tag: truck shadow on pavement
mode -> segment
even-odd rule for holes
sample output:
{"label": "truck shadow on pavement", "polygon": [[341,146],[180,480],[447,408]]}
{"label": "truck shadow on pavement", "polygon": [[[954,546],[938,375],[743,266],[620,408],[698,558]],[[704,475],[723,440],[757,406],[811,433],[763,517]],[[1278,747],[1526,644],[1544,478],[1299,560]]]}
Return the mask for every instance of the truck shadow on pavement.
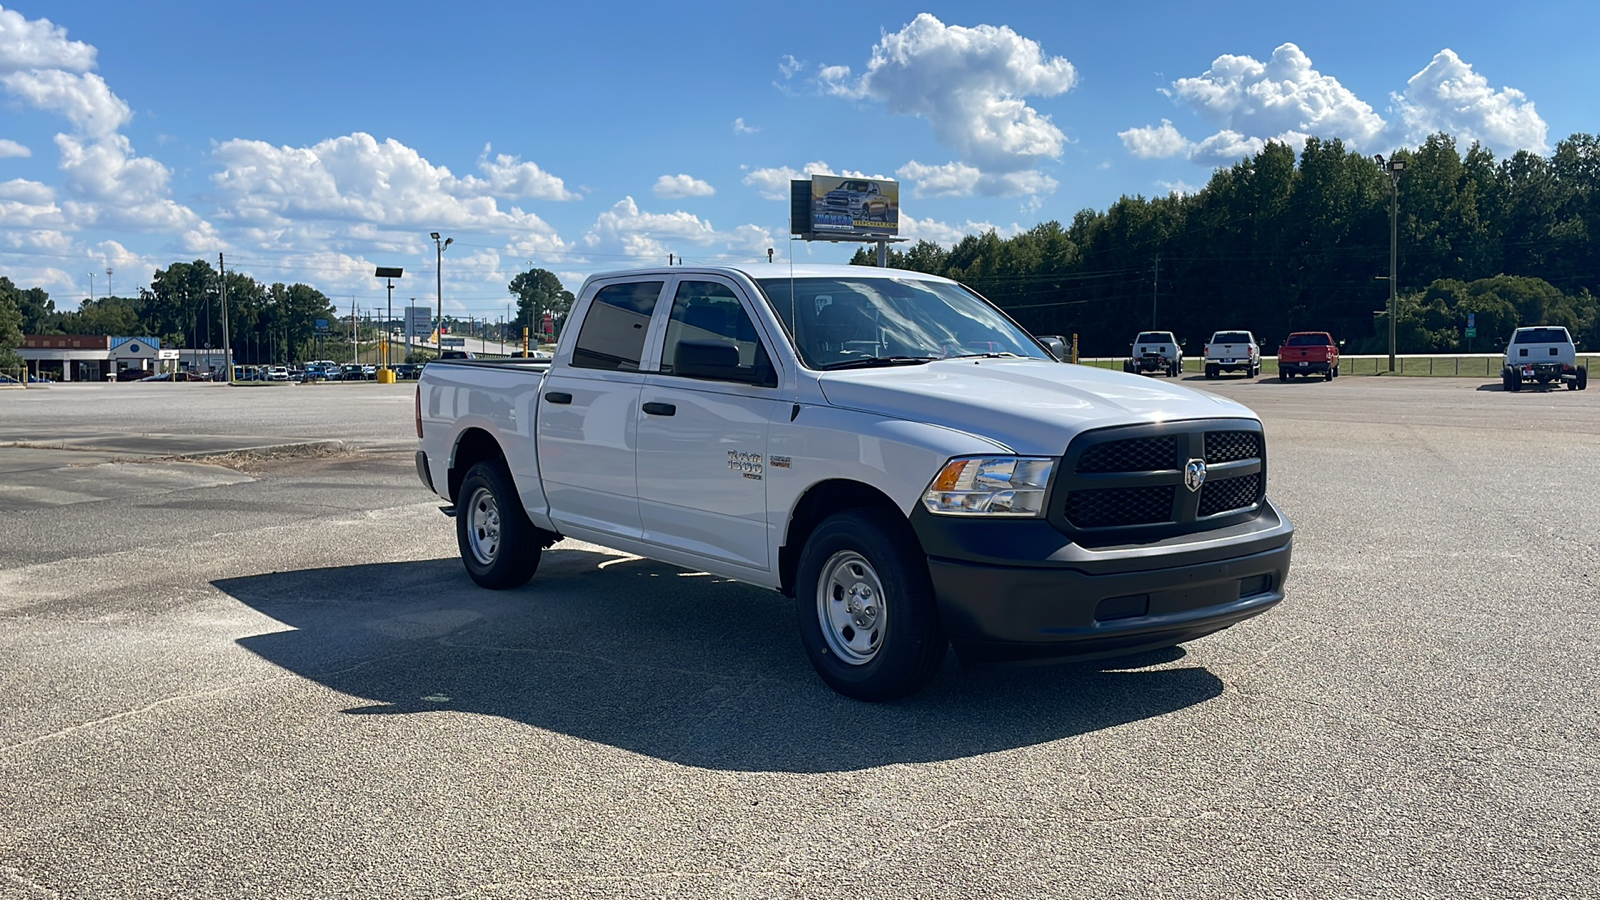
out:
{"label": "truck shadow on pavement", "polygon": [[240,645],[288,671],[364,701],[342,711],[353,716],[451,712],[491,715],[681,764],[730,771],[826,772],[959,758],[1048,742],[1171,713],[1219,696],[1223,682],[1203,667],[1161,667],[1185,657],[1180,648],[1103,662],[1028,668],[966,669],[950,656],[935,681],[913,698],[890,704],[864,704],[836,695],[818,679],[797,643],[792,602],[770,591],[641,559],[557,547],[546,554],[534,581],[517,591],[493,592],[474,587],[455,558],[295,571],[220,580],[214,586],[290,629],[243,638]]}

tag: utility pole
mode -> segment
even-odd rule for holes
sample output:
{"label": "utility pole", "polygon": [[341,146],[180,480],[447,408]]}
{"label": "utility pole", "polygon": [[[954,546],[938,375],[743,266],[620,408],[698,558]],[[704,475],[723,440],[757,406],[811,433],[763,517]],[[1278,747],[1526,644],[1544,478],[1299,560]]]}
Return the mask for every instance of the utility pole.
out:
{"label": "utility pole", "polygon": [[1157,306],[1159,289],[1160,255],[1158,252],[1155,257],[1155,263],[1154,280],[1152,296],[1152,330],[1158,328]]}
{"label": "utility pole", "polygon": [[1383,155],[1379,154],[1374,157],[1377,162],[1390,176],[1392,192],[1391,199],[1391,246],[1389,279],[1390,293],[1388,310],[1389,330],[1389,372],[1393,373],[1396,367],[1397,323],[1397,252],[1398,240],[1397,223],[1398,183],[1401,173],[1407,164],[1401,160],[1391,159],[1386,162]]}
{"label": "utility pole", "polygon": [[[219,251],[220,295],[222,314],[224,354],[224,363],[227,368],[228,382],[233,382],[233,370],[231,358],[231,344],[229,330],[228,306],[226,300],[226,274],[224,256]],[[108,268],[108,281],[110,270]]]}

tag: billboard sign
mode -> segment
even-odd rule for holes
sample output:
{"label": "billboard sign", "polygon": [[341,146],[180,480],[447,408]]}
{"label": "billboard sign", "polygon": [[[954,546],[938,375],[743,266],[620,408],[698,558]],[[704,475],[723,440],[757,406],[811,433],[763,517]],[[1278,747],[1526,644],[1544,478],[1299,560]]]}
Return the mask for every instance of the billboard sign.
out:
{"label": "billboard sign", "polygon": [[328,319],[320,318],[314,320],[315,330],[319,333],[327,333],[330,329]]}
{"label": "billboard sign", "polygon": [[408,339],[415,340],[431,334],[432,328],[432,308],[411,306],[405,309],[405,328]]}
{"label": "billboard sign", "polygon": [[809,239],[894,237],[898,234],[898,183],[891,180],[815,175],[810,180],[792,182],[792,212],[791,233],[806,235]]}

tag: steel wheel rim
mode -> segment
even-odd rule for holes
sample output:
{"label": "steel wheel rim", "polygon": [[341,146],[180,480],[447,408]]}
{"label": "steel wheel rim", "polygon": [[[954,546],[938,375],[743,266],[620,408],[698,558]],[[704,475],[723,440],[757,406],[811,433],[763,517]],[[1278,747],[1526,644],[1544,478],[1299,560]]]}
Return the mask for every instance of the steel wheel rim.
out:
{"label": "steel wheel rim", "polygon": [[501,540],[501,521],[497,503],[493,494],[488,488],[480,487],[473,493],[466,512],[466,522],[469,546],[474,557],[482,565],[491,565],[496,560]]}
{"label": "steel wheel rim", "polygon": [[828,650],[845,663],[858,666],[870,663],[881,649],[886,621],[886,608],[882,582],[872,565],[861,555],[853,551],[840,551],[832,555],[823,567],[817,586],[817,614]]}

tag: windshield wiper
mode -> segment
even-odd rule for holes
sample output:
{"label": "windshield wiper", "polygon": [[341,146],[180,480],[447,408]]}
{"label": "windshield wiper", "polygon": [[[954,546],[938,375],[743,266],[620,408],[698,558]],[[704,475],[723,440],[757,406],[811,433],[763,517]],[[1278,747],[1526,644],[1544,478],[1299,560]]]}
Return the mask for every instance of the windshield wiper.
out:
{"label": "windshield wiper", "polygon": [[1028,358],[1015,353],[1007,351],[993,352],[974,353],[954,355],[946,358],[954,359],[959,358]]}
{"label": "windshield wiper", "polygon": [[829,371],[849,369],[883,367],[921,364],[934,361],[937,357],[913,356],[886,356],[882,357],[870,357],[842,362],[821,367]]}

